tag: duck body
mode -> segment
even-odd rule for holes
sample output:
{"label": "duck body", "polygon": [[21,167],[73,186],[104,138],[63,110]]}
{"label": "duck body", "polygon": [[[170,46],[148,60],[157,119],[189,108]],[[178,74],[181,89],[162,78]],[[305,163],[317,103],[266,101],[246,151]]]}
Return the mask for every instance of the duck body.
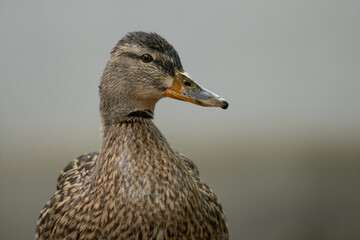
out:
{"label": "duck body", "polygon": [[[227,239],[227,228],[221,206],[216,196],[199,178],[196,166],[189,160],[173,151],[151,120],[139,118],[112,126],[105,137],[104,145],[99,153],[94,153],[83,156],[73,161],[62,173],[59,179],[58,189],[54,196],[45,207],[41,214],[37,231],[38,239]],[[205,201],[212,198],[211,202]]]}
{"label": "duck body", "polygon": [[36,239],[77,239],[81,240],[90,239],[141,239],[145,240],[156,239],[205,239],[224,240],[229,238],[226,220],[219,200],[207,185],[201,181],[196,165],[189,159],[173,150],[161,133],[152,121],[151,110],[144,111],[140,108],[136,108],[117,118],[110,114],[108,118],[103,118],[103,142],[99,153],[92,153],[81,156],[73,161],[62,171],[58,180],[57,190],[41,212],[36,229]]}

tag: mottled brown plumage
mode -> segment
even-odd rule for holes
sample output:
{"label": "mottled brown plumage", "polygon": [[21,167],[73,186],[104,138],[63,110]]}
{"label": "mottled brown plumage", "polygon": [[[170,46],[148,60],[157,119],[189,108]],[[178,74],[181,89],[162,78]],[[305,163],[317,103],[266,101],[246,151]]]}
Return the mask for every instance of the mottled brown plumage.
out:
{"label": "mottled brown plumage", "polygon": [[[116,45],[102,78],[100,92],[100,108],[103,126],[103,142],[99,153],[92,153],[81,156],[69,163],[61,173],[57,185],[57,190],[41,212],[36,229],[36,239],[144,239],[205,239],[224,240],[229,238],[226,221],[219,201],[216,196],[206,184],[201,181],[197,167],[191,160],[173,150],[151,120],[155,103],[162,97],[161,93],[170,87],[169,77],[174,77],[175,72],[170,70],[175,68],[183,71],[176,52],[169,43],[157,34],[138,32],[129,34]],[[148,65],[140,60],[144,53],[150,54],[159,64]]]}

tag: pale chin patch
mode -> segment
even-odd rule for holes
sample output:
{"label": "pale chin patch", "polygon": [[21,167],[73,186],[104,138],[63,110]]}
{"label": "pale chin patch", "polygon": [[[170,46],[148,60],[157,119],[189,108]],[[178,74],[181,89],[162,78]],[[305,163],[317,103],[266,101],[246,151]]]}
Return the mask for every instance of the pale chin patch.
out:
{"label": "pale chin patch", "polygon": [[149,87],[142,89],[136,92],[136,95],[138,99],[150,100],[151,99],[159,99],[163,97],[162,91],[153,87],[149,88]]}
{"label": "pale chin patch", "polygon": [[155,88],[148,88],[140,90],[136,93],[137,101],[137,108],[140,109],[147,109],[152,111],[153,112],[154,112],[155,106],[156,104],[160,99],[164,97],[162,91],[159,90]]}
{"label": "pale chin patch", "polygon": [[173,82],[173,78],[168,76],[168,78],[167,76],[164,82],[167,88],[170,88]]}

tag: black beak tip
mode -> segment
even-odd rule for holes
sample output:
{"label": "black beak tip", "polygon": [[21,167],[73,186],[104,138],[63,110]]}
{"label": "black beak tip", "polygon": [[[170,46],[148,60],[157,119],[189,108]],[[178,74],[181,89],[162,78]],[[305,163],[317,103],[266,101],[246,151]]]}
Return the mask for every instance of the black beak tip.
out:
{"label": "black beak tip", "polygon": [[223,102],[222,100],[223,106],[220,108],[224,109],[227,109],[229,105],[227,101],[226,103],[225,99]]}

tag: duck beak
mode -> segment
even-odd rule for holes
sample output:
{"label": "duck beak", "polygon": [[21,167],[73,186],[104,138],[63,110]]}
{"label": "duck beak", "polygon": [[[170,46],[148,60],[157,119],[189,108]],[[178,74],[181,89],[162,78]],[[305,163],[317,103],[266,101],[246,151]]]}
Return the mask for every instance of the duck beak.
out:
{"label": "duck beak", "polygon": [[164,96],[172,98],[179,100],[190,102],[201,106],[214,107],[220,107],[226,110],[229,104],[222,98],[208,90],[202,87],[196,83],[184,72],[183,73],[179,71],[175,68],[175,75],[173,79],[172,85],[168,88],[164,90]]}

